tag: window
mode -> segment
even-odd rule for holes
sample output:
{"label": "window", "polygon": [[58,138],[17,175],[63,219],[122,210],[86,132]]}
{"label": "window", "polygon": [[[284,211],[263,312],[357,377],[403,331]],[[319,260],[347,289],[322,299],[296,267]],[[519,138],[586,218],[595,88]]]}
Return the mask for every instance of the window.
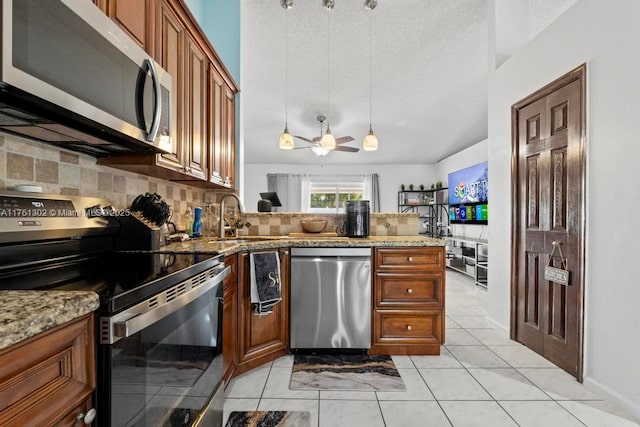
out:
{"label": "window", "polygon": [[331,181],[325,177],[310,177],[309,188],[308,194],[304,196],[308,202],[309,207],[308,211],[312,213],[344,213],[344,202],[348,200],[364,200],[364,181],[362,177],[357,177],[358,181],[345,181],[343,177],[335,177],[336,181]]}

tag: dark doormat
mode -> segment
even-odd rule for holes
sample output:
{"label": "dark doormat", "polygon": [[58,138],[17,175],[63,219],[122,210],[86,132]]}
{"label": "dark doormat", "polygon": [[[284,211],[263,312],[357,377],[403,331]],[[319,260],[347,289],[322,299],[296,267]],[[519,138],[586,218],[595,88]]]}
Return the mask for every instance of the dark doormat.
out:
{"label": "dark doormat", "polygon": [[306,411],[232,411],[227,421],[226,427],[310,427],[310,413]]}
{"label": "dark doormat", "polygon": [[346,355],[295,355],[294,362],[290,383],[290,390],[341,390],[374,391],[405,391],[406,387],[393,361],[390,356]]}

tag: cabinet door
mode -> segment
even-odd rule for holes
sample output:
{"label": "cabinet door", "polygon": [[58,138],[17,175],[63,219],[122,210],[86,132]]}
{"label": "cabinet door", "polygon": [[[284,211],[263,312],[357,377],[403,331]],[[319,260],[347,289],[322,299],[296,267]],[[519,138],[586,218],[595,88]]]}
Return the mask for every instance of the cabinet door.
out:
{"label": "cabinet door", "polygon": [[217,184],[221,184],[225,181],[222,175],[222,134],[224,126],[224,118],[225,116],[223,106],[226,105],[224,98],[225,96],[224,81],[222,77],[212,65],[209,72],[209,150],[209,181]]}
{"label": "cabinet door", "polygon": [[92,396],[96,383],[94,333],[94,318],[92,313],[61,325],[4,349],[0,351],[0,426],[15,426],[74,425],[65,421],[74,419],[78,414],[91,407]]}
{"label": "cabinet door", "polygon": [[203,179],[207,179],[207,147],[208,143],[207,132],[207,69],[208,61],[203,51],[194,40],[186,36],[186,69],[184,86],[186,90],[186,106],[184,118],[185,132],[185,146],[188,152],[187,157],[187,173],[192,176]]}
{"label": "cabinet door", "polygon": [[225,258],[225,264],[231,267],[231,274],[224,280],[223,301],[223,369],[225,381],[228,381],[233,375],[236,369],[237,361],[238,338],[237,323],[238,314],[237,305],[237,255],[232,255]]}
{"label": "cabinet door", "polygon": [[239,313],[239,360],[238,373],[244,372],[288,353],[289,333],[289,320],[288,303],[290,259],[288,249],[280,249],[281,285],[282,301],[275,306],[272,313],[264,315],[255,315],[251,302],[250,270],[249,253],[238,253]]}
{"label": "cabinet door", "polygon": [[223,138],[221,150],[222,162],[222,174],[225,184],[233,188],[235,184],[235,94],[227,87],[225,87],[224,108],[225,114]]}
{"label": "cabinet door", "polygon": [[184,45],[185,29],[167,1],[161,1],[159,7],[157,28],[159,33],[156,51],[156,59],[160,64],[172,77],[172,91],[176,97],[175,113],[177,117],[171,152],[167,154],[158,154],[157,161],[158,165],[172,169],[182,171],[186,164],[184,157],[185,154],[183,144],[184,139],[183,134],[184,123],[183,119],[185,112],[185,95],[183,90],[184,70]]}
{"label": "cabinet door", "polygon": [[150,0],[101,0],[105,4],[104,9],[107,15],[115,22],[135,41],[149,53],[153,53],[153,47],[152,45],[153,37],[152,31],[153,13],[152,9],[154,1]]}

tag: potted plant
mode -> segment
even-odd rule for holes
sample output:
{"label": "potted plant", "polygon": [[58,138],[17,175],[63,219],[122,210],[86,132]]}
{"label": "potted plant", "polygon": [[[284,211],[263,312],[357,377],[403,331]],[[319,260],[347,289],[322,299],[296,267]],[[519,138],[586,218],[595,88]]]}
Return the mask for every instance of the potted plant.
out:
{"label": "potted plant", "polygon": [[425,187],[424,184],[420,184],[419,187],[420,190],[423,191],[424,191]]}
{"label": "potted plant", "polygon": [[401,191],[405,191],[405,184],[401,184],[400,189],[401,187]]}
{"label": "potted plant", "polygon": [[433,189],[435,188],[435,184],[433,183],[432,183],[430,188]]}
{"label": "potted plant", "polygon": [[442,186],[442,181],[437,181],[436,184],[436,188],[441,188]]}
{"label": "potted plant", "polygon": [[414,190],[414,185],[412,184],[409,185],[409,190],[412,191]]}

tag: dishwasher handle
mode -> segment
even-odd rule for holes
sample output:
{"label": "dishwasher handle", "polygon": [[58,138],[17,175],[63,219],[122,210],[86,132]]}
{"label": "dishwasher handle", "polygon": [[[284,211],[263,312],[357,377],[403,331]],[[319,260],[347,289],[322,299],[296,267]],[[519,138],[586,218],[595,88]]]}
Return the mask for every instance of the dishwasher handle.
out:
{"label": "dishwasher handle", "polygon": [[293,247],[291,250],[291,257],[321,257],[325,258],[338,257],[364,257],[371,258],[371,247],[297,247]]}

